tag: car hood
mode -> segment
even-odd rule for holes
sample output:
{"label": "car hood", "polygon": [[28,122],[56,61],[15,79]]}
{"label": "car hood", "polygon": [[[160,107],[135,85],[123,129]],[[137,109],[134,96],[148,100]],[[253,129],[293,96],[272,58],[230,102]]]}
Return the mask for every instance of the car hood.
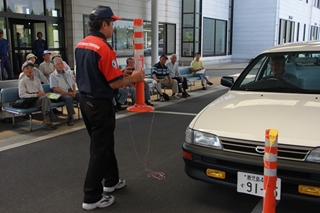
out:
{"label": "car hood", "polygon": [[251,92],[242,92],[229,90],[229,92],[212,102],[199,113],[190,124],[190,128],[197,130],[214,134],[218,136],[239,139],[265,142],[265,130],[270,129],[274,129],[278,130],[278,143],[282,144],[308,146],[313,147],[320,146],[320,95],[277,93]]}

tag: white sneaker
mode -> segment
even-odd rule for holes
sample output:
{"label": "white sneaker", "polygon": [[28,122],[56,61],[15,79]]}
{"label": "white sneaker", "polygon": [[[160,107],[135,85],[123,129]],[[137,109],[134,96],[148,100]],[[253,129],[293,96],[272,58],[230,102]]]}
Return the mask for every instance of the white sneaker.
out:
{"label": "white sneaker", "polygon": [[98,208],[104,208],[111,205],[114,201],[114,197],[111,195],[103,195],[100,201],[99,201],[95,203],[84,203],[82,204],[82,208],[85,210],[92,210]]}
{"label": "white sneaker", "polygon": [[160,97],[160,102],[164,102],[165,100],[163,96]]}
{"label": "white sneaker", "polygon": [[174,95],[173,96],[172,94],[171,99],[176,100],[180,99],[180,97],[176,94]]}
{"label": "white sneaker", "polygon": [[123,179],[119,179],[119,182],[115,185],[111,187],[104,187],[103,190],[105,192],[112,192],[116,189],[119,189],[124,187],[125,185],[125,180]]}

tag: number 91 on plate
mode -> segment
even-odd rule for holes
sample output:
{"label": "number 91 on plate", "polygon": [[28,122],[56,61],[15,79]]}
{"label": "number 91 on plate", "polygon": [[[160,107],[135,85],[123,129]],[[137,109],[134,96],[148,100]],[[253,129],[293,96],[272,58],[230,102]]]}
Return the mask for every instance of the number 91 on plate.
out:
{"label": "number 91 on plate", "polygon": [[[237,191],[241,193],[244,193],[253,195],[263,197],[263,177],[265,176],[255,174],[242,172],[238,172],[237,175]],[[276,187],[276,199],[279,200],[280,200],[281,190],[281,179],[279,178],[277,178]]]}

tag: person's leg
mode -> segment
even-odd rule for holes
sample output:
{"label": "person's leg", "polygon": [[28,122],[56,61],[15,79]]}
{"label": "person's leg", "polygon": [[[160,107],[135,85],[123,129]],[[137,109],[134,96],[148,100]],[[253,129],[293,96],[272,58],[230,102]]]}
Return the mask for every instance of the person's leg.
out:
{"label": "person's leg", "polygon": [[150,93],[149,86],[145,85],[144,86],[145,100],[145,102],[150,100]]}
{"label": "person's leg", "polygon": [[119,92],[120,98],[119,96],[118,103],[123,104],[125,104],[125,102],[127,99],[128,95],[128,91],[124,90],[123,88],[119,88],[118,90]]}
{"label": "person's leg", "polygon": [[90,157],[89,164],[84,185],[84,203],[94,203],[99,201],[102,197],[103,189],[102,181],[105,177],[105,186],[112,186],[118,183],[119,179],[119,174],[117,162],[114,150],[114,140],[115,118],[112,100],[104,100],[87,98],[83,94],[80,99],[80,103],[81,111],[86,128],[90,137]]}
{"label": "person's leg", "polygon": [[34,105],[36,107],[41,107],[41,111],[44,117],[43,123],[44,127],[44,129],[50,130],[54,130],[58,128],[56,126],[52,124],[51,119],[53,116],[54,115],[51,109],[51,103],[50,99],[46,96],[42,96],[38,98]]}
{"label": "person's leg", "polygon": [[75,113],[75,111],[73,105],[73,98],[71,96],[67,95],[61,95],[60,97],[63,102],[64,100],[67,109],[68,117],[67,124],[68,126],[72,126],[74,125],[73,122],[73,116]]}
{"label": "person's leg", "polygon": [[185,93],[188,88],[188,83],[186,78],[184,76],[183,78],[182,87]]}
{"label": "person's leg", "polygon": [[132,103],[135,104],[136,102],[136,88],[134,87],[130,87],[131,91],[131,95]]}
{"label": "person's leg", "polygon": [[182,93],[182,90],[180,86],[179,87],[179,83],[181,83],[181,79],[178,77],[173,77],[173,79],[175,79],[177,81],[178,85],[178,93]]}
{"label": "person's leg", "polygon": [[4,73],[4,67],[3,58],[5,57],[0,56],[1,64],[0,62],[1,66],[1,70],[2,80],[5,80],[6,79]]}
{"label": "person's leg", "polygon": [[161,87],[161,83],[159,80],[158,84],[157,82],[155,86],[157,91],[160,95],[160,96],[164,96],[163,95]]}
{"label": "person's leg", "polygon": [[72,117],[75,113],[75,111],[73,105],[73,98],[71,96],[67,95],[61,95],[60,97],[62,101],[64,101],[66,105],[68,116],[68,117]]}
{"label": "person's leg", "polygon": [[176,79],[172,79],[172,94],[178,94],[179,92],[178,86],[180,88]]}
{"label": "person's leg", "polygon": [[[8,80],[14,79],[13,78],[13,76],[12,69],[10,61],[8,57],[3,57],[4,62],[3,60],[2,63],[4,63],[4,66],[6,70],[8,76]],[[3,68],[2,71],[3,73]]]}

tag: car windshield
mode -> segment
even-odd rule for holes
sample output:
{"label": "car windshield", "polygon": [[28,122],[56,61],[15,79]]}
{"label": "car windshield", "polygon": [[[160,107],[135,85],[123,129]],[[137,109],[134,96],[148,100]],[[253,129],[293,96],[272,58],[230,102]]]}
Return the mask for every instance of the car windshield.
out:
{"label": "car windshield", "polygon": [[259,56],[253,60],[239,77],[233,86],[231,90],[252,91],[282,92],[285,93],[301,93],[320,94],[320,52],[289,52],[291,53],[264,54]]}

